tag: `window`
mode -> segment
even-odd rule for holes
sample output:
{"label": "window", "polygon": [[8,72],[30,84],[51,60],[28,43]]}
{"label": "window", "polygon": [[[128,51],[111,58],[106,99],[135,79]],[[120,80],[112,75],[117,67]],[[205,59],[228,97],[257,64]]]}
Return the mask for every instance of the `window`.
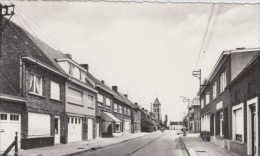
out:
{"label": "window", "polygon": [[86,79],[85,74],[85,72],[81,70],[80,75],[80,77],[81,81],[85,82],[85,77]]}
{"label": "window", "polygon": [[75,67],[73,64],[69,63],[69,74],[73,76],[74,75],[74,71]]}
{"label": "window", "polygon": [[106,97],[106,106],[111,107],[111,100],[110,99]]}
{"label": "window", "polygon": [[122,113],[122,106],[120,105],[118,105],[119,113],[123,114]]}
{"label": "window", "polygon": [[205,98],[205,102],[206,104],[205,105],[209,104],[210,100],[210,94],[211,93],[207,92]]}
{"label": "window", "polygon": [[232,111],[233,109],[232,114],[232,139],[237,141],[241,141],[243,142],[244,125],[243,116],[243,103],[240,104],[235,106],[233,106]]}
{"label": "window", "polygon": [[7,114],[1,114],[0,116],[0,120],[7,120]]}
{"label": "window", "polygon": [[117,105],[118,104],[114,103],[114,112],[117,112]]}
{"label": "window", "polygon": [[94,97],[92,95],[88,95],[88,103],[92,106],[90,107],[94,107]]}
{"label": "window", "polygon": [[127,109],[128,108],[124,107],[124,114],[127,114]]}
{"label": "window", "polygon": [[51,81],[50,89],[51,95],[50,93],[50,98],[53,99],[60,100],[60,84],[55,82]]}
{"label": "window", "polygon": [[68,102],[70,103],[82,105],[82,92],[75,90],[71,88],[69,88],[68,91]]}
{"label": "window", "polygon": [[28,114],[28,136],[50,136],[51,123],[50,125],[50,123],[51,119],[49,114],[32,113],[30,111]]}
{"label": "window", "polygon": [[204,98],[202,98],[201,101],[201,108],[205,107],[204,106]]}
{"label": "window", "polygon": [[220,124],[220,134],[219,132],[220,136],[223,136],[223,112],[220,112],[219,116]]}
{"label": "window", "polygon": [[115,131],[118,132],[120,132],[120,123],[116,123]]}
{"label": "window", "polygon": [[29,92],[32,93],[40,95],[42,95],[42,78],[33,74],[30,74],[30,81],[29,88]]}
{"label": "window", "polygon": [[223,92],[226,86],[226,74],[225,70],[222,74],[221,72],[220,79],[220,93]]}
{"label": "window", "polygon": [[103,95],[99,94],[98,95],[98,106],[103,106],[103,99],[104,99]]}
{"label": "window", "polygon": [[11,114],[10,116],[10,120],[17,121],[19,121],[19,115],[17,115]]}
{"label": "window", "polygon": [[213,100],[216,98],[217,94],[217,83],[216,81],[213,85],[213,94],[212,97],[213,95]]}

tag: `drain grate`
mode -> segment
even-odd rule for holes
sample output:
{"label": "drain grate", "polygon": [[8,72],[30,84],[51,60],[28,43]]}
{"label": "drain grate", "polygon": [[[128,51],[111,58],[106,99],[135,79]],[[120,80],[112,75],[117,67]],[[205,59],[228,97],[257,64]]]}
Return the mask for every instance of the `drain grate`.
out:
{"label": "drain grate", "polygon": [[80,148],[76,148],[79,149],[85,149],[82,147],[78,147]]}
{"label": "drain grate", "polygon": [[195,151],[198,152],[207,152],[205,151]]}

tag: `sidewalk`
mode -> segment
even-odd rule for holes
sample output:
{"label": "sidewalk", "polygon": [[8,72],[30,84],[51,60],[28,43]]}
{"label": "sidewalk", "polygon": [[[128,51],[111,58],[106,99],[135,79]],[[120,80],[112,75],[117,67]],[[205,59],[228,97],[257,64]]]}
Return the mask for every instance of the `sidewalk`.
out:
{"label": "sidewalk", "polygon": [[[142,133],[126,134],[121,136],[108,138],[99,138],[88,141],[76,142],[75,143],[63,144],[52,146],[45,147],[32,149],[26,150],[19,149],[18,154],[19,152],[19,156],[51,156],[68,155],[85,151],[92,150],[92,148],[98,149],[99,148],[105,147],[107,146],[116,144],[130,140],[148,135],[153,133],[148,133],[140,132]],[[152,132],[155,133],[157,132]]]}
{"label": "sidewalk", "polygon": [[214,144],[209,142],[204,142],[199,136],[199,134],[187,134],[187,136],[185,137],[181,137],[184,143],[190,154],[190,156],[238,156],[238,155],[231,152],[226,149],[225,149]]}

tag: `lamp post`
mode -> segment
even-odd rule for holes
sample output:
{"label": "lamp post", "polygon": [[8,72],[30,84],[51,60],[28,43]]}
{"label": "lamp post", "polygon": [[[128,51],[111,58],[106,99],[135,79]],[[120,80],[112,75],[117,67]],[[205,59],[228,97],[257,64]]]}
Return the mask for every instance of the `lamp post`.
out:
{"label": "lamp post", "polygon": [[[194,70],[192,73],[193,76],[199,79],[199,95],[200,109],[201,107],[201,85],[202,87],[201,82],[201,69],[197,69],[199,70]],[[199,132],[201,129],[201,118],[200,116],[199,125]]]}

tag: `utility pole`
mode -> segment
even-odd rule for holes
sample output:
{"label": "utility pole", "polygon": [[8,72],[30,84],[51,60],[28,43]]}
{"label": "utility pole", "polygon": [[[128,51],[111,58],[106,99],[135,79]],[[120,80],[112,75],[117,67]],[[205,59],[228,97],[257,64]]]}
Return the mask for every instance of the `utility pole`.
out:
{"label": "utility pole", "polygon": [[[2,56],[2,40],[3,32],[4,28],[14,14],[14,6],[13,4],[9,5],[2,5],[0,2],[0,59]],[[4,23],[3,24],[3,20],[4,16],[9,16],[8,20]]]}
{"label": "utility pole", "polygon": [[[198,78],[199,80],[199,95],[200,109],[201,107],[201,85],[202,87],[201,82],[201,69],[197,70],[194,70],[192,73],[193,76]],[[200,119],[199,122],[200,120],[199,127],[199,131],[201,128],[201,117]]]}

